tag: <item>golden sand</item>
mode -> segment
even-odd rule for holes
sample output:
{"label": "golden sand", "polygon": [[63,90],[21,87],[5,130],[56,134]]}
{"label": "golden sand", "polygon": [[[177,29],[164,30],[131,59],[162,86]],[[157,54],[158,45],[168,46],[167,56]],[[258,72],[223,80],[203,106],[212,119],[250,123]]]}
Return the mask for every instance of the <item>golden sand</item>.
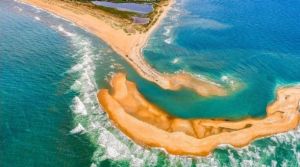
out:
{"label": "golden sand", "polygon": [[172,4],[174,0],[170,0],[168,4],[161,5],[159,8],[161,14],[155,18],[156,22],[147,32],[142,32],[128,33],[123,30],[132,28],[132,25],[128,25],[121,20],[101,12],[102,11],[93,9],[74,3],[57,0],[22,0],[25,2],[43,9],[60,16],[75,23],[77,25],[94,34],[99,37],[111,47],[115,51],[131,64],[134,69],[144,78],[157,84],[164,89],[177,90],[183,87],[192,89],[202,96],[213,96],[211,95],[223,96],[227,94],[226,90],[221,85],[214,84],[210,81],[203,80],[186,73],[170,74],[160,73],[149,65],[144,59],[142,53],[142,49],[146,43],[150,35],[165,15]]}
{"label": "golden sand", "polygon": [[[247,119],[235,122],[220,120],[199,119],[187,120],[173,117],[149,102],[138,92],[134,83],[127,81],[125,74],[117,74],[111,79],[112,93],[105,89],[100,90],[98,94],[99,101],[111,119],[120,129],[136,142],[149,147],[162,147],[172,154],[185,155],[207,155],[216,148],[219,144],[230,144],[237,147],[242,147],[257,138],[287,131],[296,127],[299,122],[299,117],[298,107],[300,96],[300,87],[281,88],[277,91],[277,100],[267,108],[267,116],[263,119]],[[210,96],[212,95],[223,96],[229,93],[222,86],[215,84],[210,81],[203,80],[186,73],[170,74],[161,73],[152,68],[144,59],[142,53],[142,49],[146,43],[150,35],[165,15],[172,4],[172,0],[168,4],[159,6],[160,14],[156,16],[154,25],[146,32],[138,32],[133,29],[134,26],[129,24],[124,21],[103,13],[78,4],[59,0],[22,0],[25,2],[53,13],[73,22],[80,27],[98,36],[127,61],[143,77],[148,80],[153,82],[166,89],[177,90],[183,87],[192,89],[202,96]]]}
{"label": "golden sand", "polygon": [[146,100],[138,91],[134,83],[126,80],[126,76],[120,73],[114,75],[111,80],[111,85],[112,89],[111,93],[106,89],[99,90],[98,99],[101,105],[108,114],[110,119],[126,134],[136,142],[142,145],[150,147],[159,147],[163,148],[170,153],[178,155],[198,155],[202,156],[207,155],[215,149],[219,144],[229,144],[236,147],[241,147],[246,145],[255,139],[266,136],[287,131],[297,127],[300,118],[299,111],[300,87],[280,88],[277,92],[277,100],[267,107],[267,116],[262,119],[247,119],[239,121],[212,120],[210,119],[186,119],[176,118],[171,116]]}

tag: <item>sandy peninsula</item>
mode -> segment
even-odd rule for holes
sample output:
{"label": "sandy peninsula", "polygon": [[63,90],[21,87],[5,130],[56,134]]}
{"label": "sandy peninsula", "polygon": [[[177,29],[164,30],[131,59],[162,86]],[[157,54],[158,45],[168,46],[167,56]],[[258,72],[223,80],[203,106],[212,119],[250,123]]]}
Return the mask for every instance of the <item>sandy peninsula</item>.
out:
{"label": "sandy peninsula", "polygon": [[[202,156],[207,155],[215,149],[219,144],[229,144],[237,147],[241,147],[246,145],[257,138],[287,131],[297,127],[300,118],[299,113],[300,87],[292,87],[280,88],[277,92],[277,100],[267,107],[267,116],[262,119],[247,119],[233,122],[233,121],[205,119],[183,119],[174,117],[169,114],[145,99],[138,91],[136,85],[126,79],[126,75],[120,73],[114,75],[111,80],[112,91],[105,89],[100,90],[98,94],[98,99],[100,104],[108,114],[110,118],[121,130],[136,142],[142,145],[150,147],[159,147],[163,148],[170,153],[178,155],[198,155]],[[150,36],[170,8],[173,2],[172,0],[167,1],[159,6],[157,14],[152,18],[156,21],[145,30],[138,30],[133,24],[120,19],[106,13],[72,1],[50,0],[23,0],[24,2],[43,9],[73,22],[80,27],[94,34],[100,38],[127,61],[141,76],[148,80],[157,84],[164,89],[177,90],[183,87],[191,89],[203,96],[224,96],[229,93],[221,86],[212,81],[204,80],[193,76],[187,73],[169,74],[159,72],[150,66],[143,57],[142,50]]]}
{"label": "sandy peninsula", "polygon": [[167,3],[161,4],[158,8],[158,14],[154,17],[155,23],[145,31],[136,31],[133,25],[123,21],[117,18],[102,12],[99,10],[94,10],[90,8],[71,1],[51,0],[23,0],[24,2],[43,9],[73,22],[80,27],[94,34],[100,38],[110,46],[115,51],[131,64],[134,69],[144,78],[157,84],[164,89],[177,90],[184,87],[192,89],[202,96],[223,96],[229,93],[221,86],[212,81],[204,80],[186,73],[171,74],[161,73],[150,66],[145,60],[142,53],[142,50],[151,34],[155,29],[166,14],[174,1],[173,0],[163,1]]}
{"label": "sandy peninsula", "polygon": [[267,107],[267,116],[262,119],[248,119],[237,121],[232,121],[205,119],[183,119],[174,117],[149,102],[139,93],[135,84],[127,80],[125,74],[120,73],[114,75],[111,80],[111,94],[108,89],[99,90],[98,97],[99,102],[108,114],[110,119],[126,134],[136,142],[142,145],[150,147],[158,147],[163,148],[169,153],[177,155],[189,155],[204,156],[210,154],[219,144],[229,144],[235,147],[242,147],[248,144],[255,139],[266,136],[287,131],[297,127],[300,119],[299,107],[300,97],[300,87],[292,87],[280,88],[277,92],[277,99]]}

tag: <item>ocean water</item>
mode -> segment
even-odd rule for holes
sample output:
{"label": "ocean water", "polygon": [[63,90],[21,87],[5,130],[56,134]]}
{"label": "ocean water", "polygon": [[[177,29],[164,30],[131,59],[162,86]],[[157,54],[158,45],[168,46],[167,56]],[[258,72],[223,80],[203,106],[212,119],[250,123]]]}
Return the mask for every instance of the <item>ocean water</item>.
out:
{"label": "ocean water", "polygon": [[[107,80],[112,73],[120,71],[127,72],[130,79],[138,83],[139,89],[147,98],[174,115],[188,118],[197,117],[219,117],[233,119],[250,116],[264,116],[266,104],[273,100],[275,88],[280,85],[297,84],[299,76],[298,68],[299,58],[299,15],[297,11],[298,2],[265,1],[251,2],[190,0],[186,1],[177,1],[169,15],[151,38],[144,52],[148,61],[160,71],[175,72],[182,70],[209,78],[232,89],[242,85],[239,91],[233,92],[232,96],[221,98],[203,98],[186,89],[178,92],[162,90],[155,85],[139,77],[126,62],[117,55],[101,40],[71,23],[59,17],[16,1],[2,0],[0,6],[0,167],[19,166],[166,166],[300,166],[300,129],[298,128],[289,132],[258,140],[246,147],[237,149],[224,145],[207,157],[192,157],[172,156],[159,149],[145,149],[129,139],[112,124],[97,103],[96,96],[97,90],[108,86]],[[179,108],[183,106],[190,106],[190,108]],[[237,100],[238,105],[232,101]]]}
{"label": "ocean water", "polygon": [[[204,98],[186,93],[181,92],[171,93],[179,95],[170,95],[167,99],[157,91],[157,94],[145,93],[147,97],[164,108],[172,114],[178,116],[187,118],[200,117],[226,117],[229,119],[237,119],[250,116],[260,117],[265,115],[265,108],[274,98],[276,87],[287,84],[297,84],[300,80],[300,73],[298,69],[300,66],[300,29],[299,1],[261,1],[257,2],[249,1],[229,1],[189,0],[182,2],[177,1],[179,7],[174,9],[161,27],[152,38],[145,50],[145,55],[147,59],[153,66],[161,71],[178,72],[183,70],[196,75],[201,75],[212,79],[216,82],[233,89],[237,89],[237,91],[233,91],[230,96],[222,97]],[[171,104],[183,104],[181,105],[169,105]]]}

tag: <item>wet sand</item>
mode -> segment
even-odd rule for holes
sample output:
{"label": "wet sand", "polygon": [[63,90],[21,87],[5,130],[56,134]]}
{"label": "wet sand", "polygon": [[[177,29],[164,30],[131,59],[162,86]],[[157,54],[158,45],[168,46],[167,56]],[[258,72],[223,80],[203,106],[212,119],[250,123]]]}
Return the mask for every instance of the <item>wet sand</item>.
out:
{"label": "wet sand", "polygon": [[101,89],[98,94],[98,98],[99,102],[116,126],[122,130],[127,135],[136,142],[147,147],[158,147],[163,148],[169,153],[177,155],[189,155],[204,156],[209,154],[218,146],[222,144],[229,144],[235,147],[242,147],[247,145],[255,139],[287,131],[297,127],[300,117],[299,111],[300,91],[300,86],[296,87],[287,87],[278,89],[277,94],[277,99],[267,107],[267,116],[262,119],[248,119],[237,121],[232,121],[205,119],[183,119],[174,117],[147,101],[138,91],[135,84],[127,80],[125,74],[118,73],[114,75],[111,80],[111,85],[112,89],[110,94],[109,89]]}
{"label": "wet sand", "polygon": [[[150,66],[145,60],[142,53],[142,50],[152,32],[156,29],[160,22],[166,15],[171,6],[174,1],[173,0],[169,0],[167,4],[163,4],[159,7],[160,15],[156,15],[153,19],[157,21],[145,32],[140,32],[136,31],[132,28],[133,26],[126,22],[101,12],[101,11],[93,9],[73,3],[56,0],[23,0],[24,2],[43,9],[73,22],[80,27],[94,34],[100,38],[110,46],[115,51],[131,64],[134,69],[144,78],[157,84],[164,89],[177,90],[184,87],[194,90],[200,95],[205,96],[223,96],[229,93],[220,85],[216,84],[212,81],[204,80],[184,72],[176,74],[168,74],[159,72]],[[128,33],[128,31],[132,31],[132,33]]]}
{"label": "wet sand", "polygon": [[[139,144],[151,147],[160,147],[165,149],[172,154],[181,155],[207,155],[216,148],[219,144],[229,144],[237,147],[241,147],[246,145],[257,138],[287,131],[296,127],[299,122],[299,115],[298,108],[300,96],[300,87],[280,88],[277,92],[277,98],[275,102],[267,107],[267,117],[263,119],[247,119],[234,122],[222,120],[198,119],[187,120],[173,117],[149,102],[138,92],[134,83],[127,81],[124,74],[117,74],[111,79],[112,93],[105,89],[99,90],[98,97],[100,103],[111,119],[122,131]],[[132,29],[132,25],[104,13],[97,11],[89,11],[92,9],[79,5],[63,1],[55,0],[23,0],[25,2],[43,9],[62,17],[73,22],[80,27],[96,35],[110,46],[115,51],[131,64],[134,69],[143,77],[148,80],[154,82],[165,89],[177,90],[183,87],[192,89],[202,96],[213,96],[211,95],[223,96],[229,94],[223,87],[210,81],[205,80],[198,78],[186,73],[172,74],[160,73],[149,65],[144,59],[142,53],[142,49],[152,33],[165,15],[173,2],[160,6],[161,14],[156,16],[157,22],[146,32],[139,32]]]}

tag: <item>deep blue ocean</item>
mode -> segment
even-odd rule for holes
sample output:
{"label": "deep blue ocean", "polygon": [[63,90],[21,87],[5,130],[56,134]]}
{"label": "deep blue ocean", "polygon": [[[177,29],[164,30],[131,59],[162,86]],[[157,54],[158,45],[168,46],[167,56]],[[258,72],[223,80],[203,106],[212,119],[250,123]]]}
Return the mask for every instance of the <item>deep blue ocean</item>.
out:
{"label": "deep blue ocean", "polygon": [[127,72],[129,79],[137,83],[139,89],[146,98],[173,115],[186,118],[198,117],[236,119],[247,117],[264,117],[266,106],[274,100],[277,86],[298,84],[300,80],[300,21],[300,1],[276,1],[264,0],[260,1],[178,0],[152,37],[144,50],[145,57],[149,63],[160,71],[173,73],[183,71],[212,80],[232,90],[230,96],[203,98],[187,89],[175,92],[164,90],[138,76],[128,64],[101,40],[71,23],[59,17],[22,3],[8,0],[1,0],[0,5],[0,167],[37,166],[80,166],[201,166],[300,166],[300,129],[258,140],[246,147],[240,149],[236,149],[223,145],[208,157],[183,157],[169,155],[158,149],[146,149],[134,143],[113,126],[99,106],[96,99],[97,89],[108,88],[108,77],[115,72]]}

